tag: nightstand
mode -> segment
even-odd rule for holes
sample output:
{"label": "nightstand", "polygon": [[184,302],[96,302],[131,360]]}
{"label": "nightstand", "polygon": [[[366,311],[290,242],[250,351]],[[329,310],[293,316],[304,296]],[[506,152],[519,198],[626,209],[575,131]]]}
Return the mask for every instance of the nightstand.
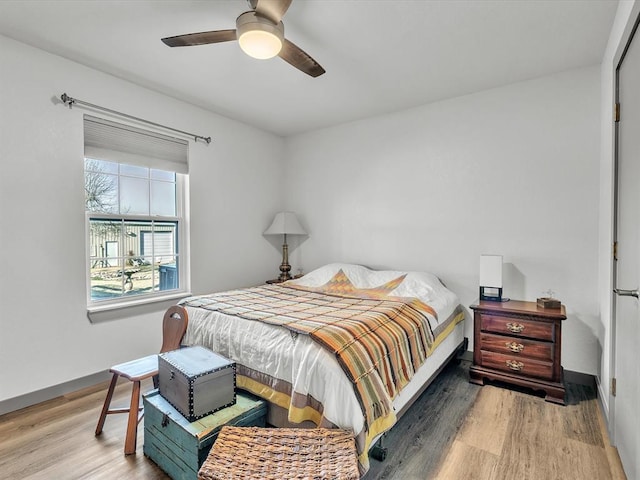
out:
{"label": "nightstand", "polygon": [[[266,280],[265,284],[278,284],[284,282],[288,280],[283,280],[279,278],[274,279]],[[304,275],[302,274],[298,274],[291,277],[290,280],[293,279],[298,279],[302,277]]]}
{"label": "nightstand", "polygon": [[545,392],[547,401],[564,405],[565,389],[561,359],[561,333],[562,321],[566,319],[565,307],[550,309],[538,307],[537,303],[511,300],[507,302],[482,301],[470,307],[474,312],[474,345],[473,364],[470,369],[470,382],[483,385],[485,379],[500,381]]}

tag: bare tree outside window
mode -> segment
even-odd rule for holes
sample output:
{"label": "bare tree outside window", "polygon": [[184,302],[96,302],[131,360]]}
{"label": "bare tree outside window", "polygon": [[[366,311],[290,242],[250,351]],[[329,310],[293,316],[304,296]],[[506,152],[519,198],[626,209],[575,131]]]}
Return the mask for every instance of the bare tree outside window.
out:
{"label": "bare tree outside window", "polygon": [[95,212],[110,213],[117,211],[117,193],[118,189],[117,180],[117,176],[109,173],[101,161],[88,158],[85,161],[85,206],[87,211]]}

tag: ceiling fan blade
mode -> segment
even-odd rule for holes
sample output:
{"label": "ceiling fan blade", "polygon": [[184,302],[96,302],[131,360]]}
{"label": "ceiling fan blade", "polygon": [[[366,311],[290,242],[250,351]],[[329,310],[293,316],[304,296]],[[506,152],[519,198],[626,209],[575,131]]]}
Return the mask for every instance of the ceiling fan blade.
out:
{"label": "ceiling fan blade", "polygon": [[229,30],[223,30],[194,33],[162,38],[162,42],[163,42],[170,47],[176,47],[191,46],[225,42],[236,40],[236,29],[231,29]]}
{"label": "ceiling fan blade", "polygon": [[275,25],[279,23],[291,4],[293,0],[250,0],[251,7],[259,14],[271,20]]}
{"label": "ceiling fan blade", "polygon": [[317,63],[314,59],[301,49],[285,38],[282,49],[278,55],[287,62],[296,68],[309,75],[315,78],[325,73],[324,68]]}

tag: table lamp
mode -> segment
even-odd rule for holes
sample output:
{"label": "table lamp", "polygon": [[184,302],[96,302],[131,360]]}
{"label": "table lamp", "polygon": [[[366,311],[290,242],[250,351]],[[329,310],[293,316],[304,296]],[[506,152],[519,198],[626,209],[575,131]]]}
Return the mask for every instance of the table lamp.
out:
{"label": "table lamp", "polygon": [[306,232],[299,222],[294,212],[287,211],[276,214],[272,223],[268,229],[263,233],[266,235],[284,235],[284,240],[282,248],[283,256],[280,268],[281,273],[278,278],[278,280],[283,282],[292,278],[290,274],[291,267],[288,262],[288,254],[287,235],[304,235]]}
{"label": "table lamp", "polygon": [[502,275],[503,257],[500,255],[486,255],[484,254],[480,256],[480,300],[497,301],[502,301]]}

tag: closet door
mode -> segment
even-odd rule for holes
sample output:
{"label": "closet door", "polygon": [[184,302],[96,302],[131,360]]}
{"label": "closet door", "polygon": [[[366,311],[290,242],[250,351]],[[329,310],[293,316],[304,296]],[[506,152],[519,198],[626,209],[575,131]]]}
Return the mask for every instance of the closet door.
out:
{"label": "closet door", "polygon": [[617,70],[618,88],[618,101],[620,105],[620,117],[617,130],[617,181],[616,235],[617,245],[615,313],[615,365],[616,393],[614,399],[614,439],[628,479],[640,479],[640,416],[638,410],[640,403],[640,302],[639,298],[640,276],[640,33],[635,32]]}

